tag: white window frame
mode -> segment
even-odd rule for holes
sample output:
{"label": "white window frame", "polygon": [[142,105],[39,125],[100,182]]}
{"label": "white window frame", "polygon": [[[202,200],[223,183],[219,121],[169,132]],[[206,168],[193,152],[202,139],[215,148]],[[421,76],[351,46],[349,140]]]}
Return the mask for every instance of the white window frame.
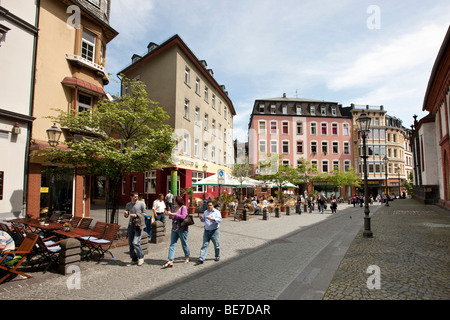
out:
{"label": "white window frame", "polygon": [[[82,32],[81,54],[81,57],[93,63],[95,63],[96,38],[95,34],[89,31],[84,29]],[[89,39],[89,38],[93,37],[93,39]],[[83,47],[86,46],[86,48]]]}

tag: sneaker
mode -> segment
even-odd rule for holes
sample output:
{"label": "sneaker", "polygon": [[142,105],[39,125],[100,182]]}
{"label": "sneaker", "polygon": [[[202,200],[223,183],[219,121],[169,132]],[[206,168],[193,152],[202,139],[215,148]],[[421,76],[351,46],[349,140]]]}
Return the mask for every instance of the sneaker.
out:
{"label": "sneaker", "polygon": [[218,257],[216,258],[215,259],[216,262],[220,261],[220,258]]}
{"label": "sneaker", "polygon": [[197,264],[203,264],[203,260],[199,259],[197,260]]}
{"label": "sneaker", "polygon": [[130,265],[135,265],[139,262],[133,260],[130,262]]}
{"label": "sneaker", "polygon": [[143,258],[139,258],[141,259],[138,259],[137,265],[140,266],[144,263],[144,259]]}

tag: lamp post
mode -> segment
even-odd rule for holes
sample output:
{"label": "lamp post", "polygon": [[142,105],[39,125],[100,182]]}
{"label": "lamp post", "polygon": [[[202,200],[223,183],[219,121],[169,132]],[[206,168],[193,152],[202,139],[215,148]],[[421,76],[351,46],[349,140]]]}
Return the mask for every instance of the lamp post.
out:
{"label": "lamp post", "polygon": [[389,206],[389,202],[387,196],[387,187],[388,171],[388,159],[386,154],[383,160],[385,167],[385,206]]}
{"label": "lamp post", "polygon": [[[208,167],[207,167],[206,163],[205,163],[202,168],[203,169],[204,177],[205,178],[206,178],[207,172]],[[205,192],[206,192],[207,185],[204,185],[203,188],[204,193],[203,196],[204,201],[206,198]]]}
{"label": "lamp post", "polygon": [[367,160],[368,156],[367,155],[366,144],[367,134],[369,133],[369,129],[371,120],[372,119],[365,114],[366,113],[362,113],[356,120],[358,126],[358,130],[363,141],[363,160],[364,182],[364,227],[363,236],[370,239],[373,235],[371,230],[370,219],[369,213],[370,214],[369,206],[368,183]]}
{"label": "lamp post", "polygon": [[[53,148],[56,148],[59,143],[59,141],[62,131],[57,127],[55,123],[50,127],[50,128],[46,130],[49,145]],[[50,214],[50,211],[53,205],[53,188],[54,178],[53,173],[51,173],[52,175],[50,179],[49,186],[50,186],[49,195],[49,204],[48,211]],[[53,167],[53,154],[51,159],[52,165]]]}
{"label": "lamp post", "polygon": [[399,167],[397,167],[397,170],[399,182],[399,188],[398,199],[400,199],[401,191],[401,177],[400,179],[401,168]]}

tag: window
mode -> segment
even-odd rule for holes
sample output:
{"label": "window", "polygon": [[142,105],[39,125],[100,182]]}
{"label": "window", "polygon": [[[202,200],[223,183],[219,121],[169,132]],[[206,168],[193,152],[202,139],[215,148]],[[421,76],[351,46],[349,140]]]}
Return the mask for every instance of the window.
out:
{"label": "window", "polygon": [[270,106],[270,110],[272,114],[275,114],[276,112],[276,106],[277,105],[273,104]]}
{"label": "window", "polygon": [[195,91],[199,96],[200,94],[200,80],[197,76],[196,81],[196,87]]}
{"label": "window", "polygon": [[339,161],[337,160],[333,160],[333,170],[339,170]]}
{"label": "window", "polygon": [[198,158],[199,156],[199,140],[198,138],[194,140],[194,157]]}
{"label": "window", "polygon": [[328,171],[328,160],[323,160],[322,163],[322,172],[327,173]]}
{"label": "window", "polygon": [[288,154],[289,152],[289,141],[285,140],[283,141],[282,142],[282,153],[284,154]]}
{"label": "window", "polygon": [[282,134],[289,134],[289,122],[285,121],[283,121],[282,124]]}
{"label": "window", "polygon": [[327,135],[327,123],[321,123],[321,134],[323,135]]}
{"label": "window", "polygon": [[321,145],[321,149],[323,154],[327,154],[328,152],[328,142],[326,141],[322,141]]}
{"label": "window", "polygon": [[296,111],[297,115],[301,115],[302,114],[302,110],[300,105],[296,106]]}
{"label": "window", "polygon": [[197,107],[195,109],[195,125],[200,126],[200,109],[201,108]]}
{"label": "window", "polygon": [[87,0],[98,7],[100,7],[100,0]]}
{"label": "window", "polygon": [[332,142],[332,153],[335,154],[339,154],[339,143],[337,142]]}
{"label": "window", "polygon": [[122,195],[125,195],[126,193],[126,177],[122,177],[121,186],[121,191]]}
{"label": "window", "polygon": [[215,94],[212,94],[212,105],[213,109],[216,109],[216,98]]}
{"label": "window", "polygon": [[185,84],[189,85],[190,83],[190,70],[186,65],[185,70],[184,80]]}
{"label": "window", "polygon": [[208,156],[208,143],[204,143],[203,150],[203,159],[206,160],[208,159],[207,154]]}
{"label": "window", "polygon": [[282,161],[282,165],[285,166],[289,166],[290,164],[289,160],[287,159],[283,159]]}
{"label": "window", "polygon": [[79,112],[86,111],[92,111],[92,107],[93,105],[92,100],[93,100],[91,96],[85,95],[80,93],[78,96],[78,110]]}
{"label": "window", "polygon": [[184,108],[184,117],[185,119],[189,119],[189,115],[190,109],[189,104],[189,100],[185,99]]}
{"label": "window", "polygon": [[344,163],[344,170],[345,172],[349,172],[350,170],[350,160],[345,160]]}
{"label": "window", "polygon": [[338,135],[338,124],[336,123],[332,123],[332,135]]}
{"label": "window", "polygon": [[288,111],[287,105],[283,105],[282,108],[282,112],[283,114],[287,114],[287,109]]}
{"label": "window", "polygon": [[156,192],[156,170],[152,170],[150,171],[146,171],[145,173],[144,192],[144,193],[148,193],[155,194]]}
{"label": "window", "polygon": [[310,134],[313,135],[317,135],[317,123],[313,122],[310,125]]}
{"label": "window", "polygon": [[297,153],[299,154],[303,154],[303,141],[297,141]]}
{"label": "window", "polygon": [[259,134],[266,134],[266,122],[264,121],[259,121]]}
{"label": "window", "polygon": [[264,104],[260,104],[259,107],[259,111],[260,113],[264,113]]}
{"label": "window", "polygon": [[[201,180],[206,177],[207,174],[202,172],[197,171],[193,171],[192,174],[192,183],[195,183]],[[197,186],[193,186],[194,192],[203,192],[203,185],[199,185]]]}
{"label": "window", "polygon": [[227,131],[225,127],[223,135],[224,143],[227,143]]}
{"label": "window", "polygon": [[317,169],[318,167],[318,161],[316,160],[312,160],[311,163],[311,167]]}
{"label": "window", "polygon": [[310,106],[310,113],[311,115],[315,115],[315,106]]}
{"label": "window", "polygon": [[131,176],[131,192],[135,192],[136,190],[137,181],[137,177],[135,176]]}
{"label": "window", "polygon": [[333,116],[336,116],[337,114],[337,110],[335,106],[331,107],[331,112]]}
{"label": "window", "polygon": [[94,62],[95,54],[95,50],[96,36],[92,33],[86,30],[83,30],[82,35],[82,43],[81,54],[82,58],[83,58],[91,62]]}
{"label": "window", "polygon": [[273,134],[277,134],[277,121],[271,121],[270,124],[270,133]]}
{"label": "window", "polygon": [[303,133],[303,127],[302,122],[297,122],[297,135],[302,135]]}
{"label": "window", "polygon": [[317,152],[317,143],[316,141],[312,141],[311,144],[311,152],[312,154],[316,154]]}
{"label": "window", "polygon": [[323,106],[321,108],[321,115],[324,116],[326,115],[326,108],[327,107]]}
{"label": "window", "polygon": [[212,162],[216,162],[216,158],[214,157],[216,157],[215,152],[215,146],[212,146],[211,151],[211,160]]}
{"label": "window", "polygon": [[276,140],[271,140],[270,145],[270,153],[278,154],[278,141]]}
{"label": "window", "polygon": [[348,142],[344,142],[344,148],[343,153],[347,155],[350,154],[350,143]]}
{"label": "window", "polygon": [[183,154],[187,155],[187,154],[191,153],[189,151],[189,142],[190,140],[189,133],[184,133],[183,138]]}
{"label": "window", "polygon": [[266,153],[266,141],[264,140],[260,140],[259,143],[259,152],[264,153]]}
{"label": "window", "polygon": [[205,95],[204,99],[207,103],[209,99],[209,91],[208,87],[205,86],[204,95]]}
{"label": "window", "polygon": [[212,135],[215,136],[216,136],[216,121],[214,118],[212,121]]}
{"label": "window", "polygon": [[209,118],[208,114],[205,113],[204,120],[204,130],[208,130],[208,118]]}
{"label": "window", "polygon": [[224,106],[224,118],[226,121],[227,117],[227,106]]}
{"label": "window", "polygon": [[345,136],[349,136],[349,124],[345,123],[343,125],[343,135]]}

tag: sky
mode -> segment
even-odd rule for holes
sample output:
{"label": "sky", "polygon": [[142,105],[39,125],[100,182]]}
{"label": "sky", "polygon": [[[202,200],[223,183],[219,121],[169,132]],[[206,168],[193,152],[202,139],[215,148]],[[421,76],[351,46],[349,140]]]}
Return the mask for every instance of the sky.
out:
{"label": "sky", "polygon": [[206,60],[209,68],[213,69],[214,77],[219,84],[225,85],[237,114],[234,118],[234,139],[246,141],[249,119],[255,100],[283,96],[338,102],[344,107],[351,104],[377,106],[383,105],[388,114],[402,120],[405,127],[409,128],[413,121],[413,115],[417,113],[419,120],[428,113],[422,111],[423,101],[432,69],[450,23],[450,0],[411,1],[399,0],[394,1],[334,0],[112,0],[111,4],[110,24],[120,34],[107,45],[106,68],[111,75],[110,83],[104,90],[112,94],[119,94],[120,88],[117,73],[129,65],[133,54],[145,55],[149,42],[162,43],[177,33],[200,60]]}

